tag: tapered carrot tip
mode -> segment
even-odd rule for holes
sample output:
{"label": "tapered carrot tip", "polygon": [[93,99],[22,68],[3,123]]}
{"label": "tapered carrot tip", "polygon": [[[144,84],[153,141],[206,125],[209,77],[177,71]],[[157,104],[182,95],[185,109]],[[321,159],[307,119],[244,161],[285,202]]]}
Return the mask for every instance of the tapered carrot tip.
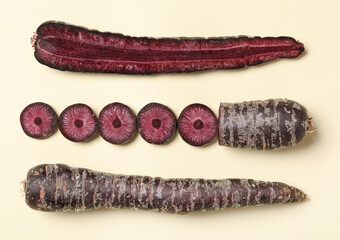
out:
{"label": "tapered carrot tip", "polygon": [[296,44],[296,48],[300,50],[300,54],[304,52],[305,48],[303,43],[297,42]]}
{"label": "tapered carrot tip", "polygon": [[295,189],[296,193],[295,194],[294,200],[291,202],[299,202],[304,201],[308,199],[308,195],[306,194],[302,191],[298,189]]}
{"label": "tapered carrot tip", "polygon": [[309,200],[309,196],[306,194],[304,194],[304,198],[303,201]]}

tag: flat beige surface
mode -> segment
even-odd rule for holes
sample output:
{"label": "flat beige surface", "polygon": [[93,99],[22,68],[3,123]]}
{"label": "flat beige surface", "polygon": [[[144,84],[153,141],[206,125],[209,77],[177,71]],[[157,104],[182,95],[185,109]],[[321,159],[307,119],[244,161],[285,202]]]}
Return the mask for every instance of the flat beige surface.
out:
{"label": "flat beige surface", "polygon": [[[0,239],[228,239],[339,239],[340,196],[339,187],[339,92],[340,18],[338,1],[228,1],[224,0],[194,1],[112,1],[19,1],[0,0],[1,53],[0,62],[1,69],[0,104],[1,113],[0,128],[1,169],[0,182],[1,196]],[[187,145],[177,133],[173,142],[165,146],[154,146],[147,143],[139,136],[131,143],[125,146],[110,145],[99,137],[88,143],[78,144],[68,141],[58,132],[46,140],[34,140],[24,135],[19,122],[20,111],[28,104],[37,101],[49,103],[59,113],[69,105],[80,102],[88,104],[98,114],[105,105],[114,101],[124,102],[137,112],[147,103],[154,101],[166,104],[178,115],[186,105],[196,102],[207,104],[217,114],[219,103],[271,98],[280,97],[294,99],[307,107],[318,128],[316,133],[308,136],[298,146],[280,151],[268,152],[233,149],[218,146],[217,142],[207,147],[195,148]],[[134,174],[169,177],[192,177],[215,178],[239,177],[286,182],[302,189],[309,194],[310,200],[300,204],[248,208],[181,216],[142,211],[124,210],[97,211],[85,213],[44,213],[31,210],[24,202],[19,183],[25,176],[28,169],[40,163],[61,163],[115,173]],[[130,35],[160,37],[190,36],[201,37],[244,35],[255,36],[291,36],[305,44],[306,52],[300,59],[274,61],[264,65],[238,70],[211,71],[198,73],[145,76],[133,76],[109,74],[88,74],[63,72],[51,69],[40,64],[35,60],[29,39],[38,26],[46,20],[58,20],[103,31],[119,32]]]}

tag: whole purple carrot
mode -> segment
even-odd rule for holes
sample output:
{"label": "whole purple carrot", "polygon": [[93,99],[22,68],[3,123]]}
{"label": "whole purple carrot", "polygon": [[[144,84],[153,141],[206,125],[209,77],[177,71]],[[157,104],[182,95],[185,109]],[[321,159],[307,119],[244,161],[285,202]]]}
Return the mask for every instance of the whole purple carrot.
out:
{"label": "whole purple carrot", "polygon": [[32,209],[44,211],[77,211],[102,208],[123,208],[142,209],[170,213],[187,213],[236,207],[254,206],[267,204],[299,202],[305,200],[307,196],[301,190],[283,183],[258,181],[247,179],[228,179],[216,180],[194,179],[163,179],[158,177],[154,178],[145,176],[120,175],[98,172],[82,168],[74,168],[60,164],[43,164],[32,168],[28,172],[25,184],[26,202]]}

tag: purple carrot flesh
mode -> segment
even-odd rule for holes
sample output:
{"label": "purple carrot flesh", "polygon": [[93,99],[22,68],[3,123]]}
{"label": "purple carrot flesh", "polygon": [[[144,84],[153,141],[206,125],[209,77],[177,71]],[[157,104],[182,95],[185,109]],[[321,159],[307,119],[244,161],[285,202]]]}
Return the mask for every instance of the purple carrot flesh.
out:
{"label": "purple carrot flesh", "polygon": [[154,178],[146,176],[120,175],[98,172],[82,168],[74,168],[61,164],[43,164],[32,168],[28,172],[25,185],[26,202],[32,209],[51,212],[58,211],[78,211],[103,208],[121,208],[142,209],[170,213],[186,213],[250,206],[280,203],[289,203],[303,201],[308,197],[301,190],[283,183],[258,181],[247,179],[230,179],[216,180],[194,179],[163,179],[158,177]]}
{"label": "purple carrot flesh", "polygon": [[304,45],[290,37],[247,37],[243,36],[237,37],[203,38],[163,38],[133,37],[115,33],[101,32],[67,24],[60,22],[48,21],[39,26],[35,34],[32,38],[32,44],[35,49],[35,57],[40,63],[56,69],[80,72],[102,72],[109,73],[142,74],[167,73],[177,72],[177,73],[216,69],[232,69],[259,64],[281,58],[294,58],[300,55],[304,50]]}
{"label": "purple carrot flesh", "polygon": [[247,148],[263,150],[273,150],[295,145],[303,139],[307,133],[311,133],[316,130],[312,123],[311,118],[309,118],[306,108],[300,104],[294,101],[286,99],[268,99],[270,100],[248,101],[237,103],[221,103],[219,110],[219,134],[218,139],[220,145],[225,146]]}

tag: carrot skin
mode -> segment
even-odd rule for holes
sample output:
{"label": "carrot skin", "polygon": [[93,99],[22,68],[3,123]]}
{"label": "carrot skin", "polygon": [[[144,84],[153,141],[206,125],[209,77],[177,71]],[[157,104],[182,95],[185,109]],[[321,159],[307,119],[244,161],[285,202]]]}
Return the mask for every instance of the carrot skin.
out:
{"label": "carrot skin", "polygon": [[25,196],[27,205],[36,210],[51,212],[58,211],[79,211],[103,208],[126,208],[152,210],[157,212],[176,213],[180,214],[237,207],[254,206],[268,204],[298,202],[306,199],[306,195],[301,190],[283,183],[258,181],[247,179],[223,179],[219,180],[191,179],[165,179],[157,177],[118,175],[98,172],[82,168],[74,168],[61,164],[43,164],[32,168],[28,171],[25,189]]}

